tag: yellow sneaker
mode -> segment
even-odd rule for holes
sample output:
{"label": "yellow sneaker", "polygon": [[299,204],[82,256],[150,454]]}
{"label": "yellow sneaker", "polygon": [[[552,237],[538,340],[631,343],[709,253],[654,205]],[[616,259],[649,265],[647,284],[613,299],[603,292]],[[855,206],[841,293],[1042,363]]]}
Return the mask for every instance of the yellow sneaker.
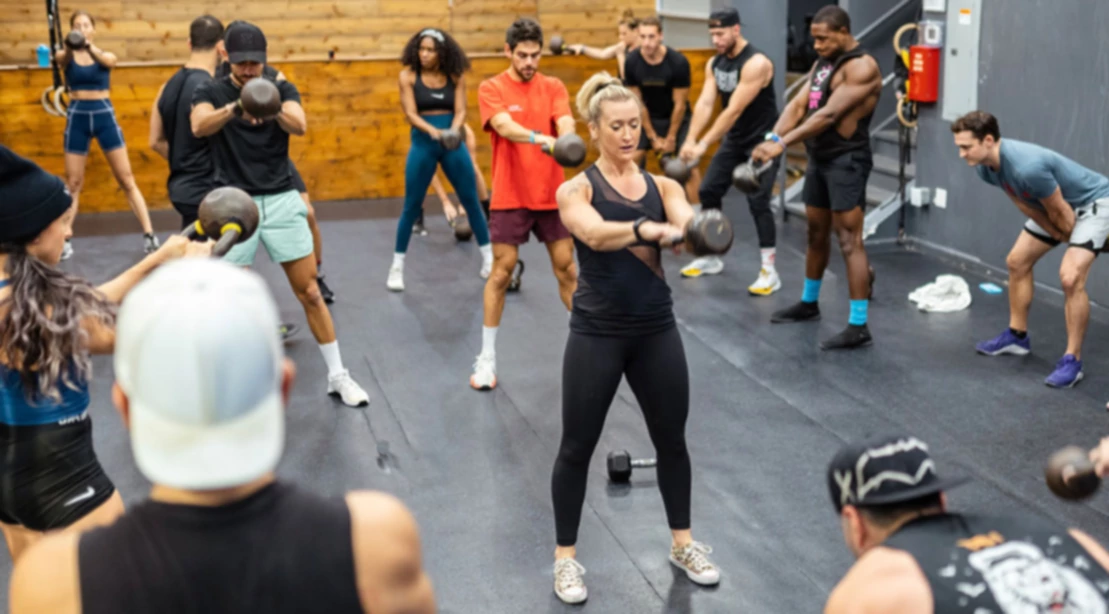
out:
{"label": "yellow sneaker", "polygon": [[781,288],[781,282],[780,278],[775,270],[768,271],[761,268],[759,276],[755,282],[747,288],[751,295],[768,296]]}
{"label": "yellow sneaker", "polygon": [[724,267],[724,263],[719,257],[714,256],[702,257],[696,259],[681,270],[682,277],[695,278],[705,275],[715,275],[721,273]]}

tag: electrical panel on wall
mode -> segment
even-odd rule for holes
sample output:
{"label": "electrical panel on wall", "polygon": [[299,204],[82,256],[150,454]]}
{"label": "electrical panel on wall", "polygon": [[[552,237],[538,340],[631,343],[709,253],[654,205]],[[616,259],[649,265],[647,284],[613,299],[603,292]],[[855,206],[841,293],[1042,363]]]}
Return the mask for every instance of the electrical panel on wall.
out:
{"label": "electrical panel on wall", "polygon": [[942,62],[942,69],[944,74],[943,87],[943,118],[948,121],[952,121],[969,112],[977,109],[978,104],[979,54],[982,11],[982,0],[947,0],[946,47]]}

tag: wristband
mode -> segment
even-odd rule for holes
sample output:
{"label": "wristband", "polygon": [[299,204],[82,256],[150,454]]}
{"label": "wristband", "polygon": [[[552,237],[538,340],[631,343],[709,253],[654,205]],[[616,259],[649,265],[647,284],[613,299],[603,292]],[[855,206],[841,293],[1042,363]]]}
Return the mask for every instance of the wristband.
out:
{"label": "wristband", "polygon": [[637,242],[644,242],[639,229],[641,225],[645,222],[650,220],[645,216],[637,219],[633,224],[633,231]]}
{"label": "wristband", "polygon": [[765,136],[765,140],[769,140],[774,142],[777,144],[782,144],[782,137],[773,132],[768,132]]}
{"label": "wristband", "polygon": [[531,144],[535,144],[536,142],[536,136],[539,134],[538,131],[532,130],[529,136],[529,140]]}

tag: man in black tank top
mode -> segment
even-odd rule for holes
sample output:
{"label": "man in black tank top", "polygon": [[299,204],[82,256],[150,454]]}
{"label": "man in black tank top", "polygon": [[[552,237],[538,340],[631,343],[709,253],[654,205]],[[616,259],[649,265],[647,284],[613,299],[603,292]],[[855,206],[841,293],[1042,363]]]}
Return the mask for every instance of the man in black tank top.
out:
{"label": "man in black tank top", "polygon": [[1109,553],[1086,534],[1034,515],[959,514],[947,512],[944,491],[966,480],[939,478],[926,444],[910,436],[881,436],[843,446],[828,466],[828,483],[832,500],[839,515],[846,542],[858,560],[830,595],[824,613],[948,614],[1023,614],[1065,612],[1072,614],[1109,613]]}
{"label": "man in black tank top", "polygon": [[366,491],[348,492],[344,498],[323,498],[273,475],[285,443],[285,408],[295,372],[277,333],[278,309],[261,276],[221,260],[199,258],[162,266],[128,295],[119,312],[114,361],[116,380],[112,396],[130,433],[131,446],[140,471],[154,485],[149,498],[130,507],[114,524],[80,533],[60,533],[45,538],[18,560],[11,582],[11,614],[290,613],[431,613],[436,610],[432,588],[422,567],[418,528],[404,504],[388,495]]}
{"label": "man in black tank top", "polygon": [[150,147],[169,162],[168,194],[171,202],[182,218],[182,229],[196,221],[199,203],[214,188],[212,159],[206,139],[194,137],[190,121],[192,95],[198,86],[211,80],[216,70],[224,29],[220,21],[208,14],[195,19],[190,26],[189,42],[191,54],[184,67],[162,86],[157,95],[151,112]]}
{"label": "man in black tank top", "polygon": [[[731,186],[734,168],[750,159],[752,151],[772,129],[779,115],[773,83],[774,67],[770,59],[747,41],[741,34],[740,16],[734,8],[711,13],[709,29],[718,54],[706,63],[704,86],[695,107],[689,134],[681,149],[681,157],[688,162],[699,161],[710,145],[720,140],[721,144],[713,158],[700,189],[700,199],[704,209],[721,209],[723,197]],[[748,289],[752,295],[768,296],[780,288],[781,283],[775,267],[776,249],[776,227],[771,205],[771,198],[777,166],[763,173],[759,191],[746,195],[759,240],[761,259],[759,276]],[[698,258],[682,270],[683,276],[690,277],[721,273],[724,265],[718,256]],[[722,111],[703,137],[699,138],[711,119],[718,93],[722,100]]]}
{"label": "man in black tank top", "polygon": [[841,333],[821,343],[822,350],[847,349],[869,345],[871,341],[867,318],[873,276],[863,244],[867,180],[873,164],[869,142],[869,124],[882,89],[882,76],[876,61],[864,52],[850,32],[850,17],[838,6],[826,6],[814,16],[811,26],[815,49],[820,57],[808,77],[811,87],[802,89],[786,107],[772,133],[751,155],[759,162],[779,157],[792,143],[805,142],[809,157],[803,192],[809,231],[804,291],[800,302],[773,315],[772,322],[796,322],[820,319],[818,301],[821,283],[829,256],[831,230],[835,230],[846,264],[851,305],[848,327]]}

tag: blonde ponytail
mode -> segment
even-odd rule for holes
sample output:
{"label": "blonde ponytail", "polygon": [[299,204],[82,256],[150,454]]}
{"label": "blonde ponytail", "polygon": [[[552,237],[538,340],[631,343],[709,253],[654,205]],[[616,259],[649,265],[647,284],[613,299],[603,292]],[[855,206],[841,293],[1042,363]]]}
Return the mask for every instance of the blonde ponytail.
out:
{"label": "blonde ponytail", "polygon": [[634,93],[625,87],[620,79],[602,71],[592,76],[583,84],[576,97],[576,106],[580,117],[588,123],[593,123],[599,120],[601,112],[601,104],[605,102],[622,102],[628,100],[638,100]]}

